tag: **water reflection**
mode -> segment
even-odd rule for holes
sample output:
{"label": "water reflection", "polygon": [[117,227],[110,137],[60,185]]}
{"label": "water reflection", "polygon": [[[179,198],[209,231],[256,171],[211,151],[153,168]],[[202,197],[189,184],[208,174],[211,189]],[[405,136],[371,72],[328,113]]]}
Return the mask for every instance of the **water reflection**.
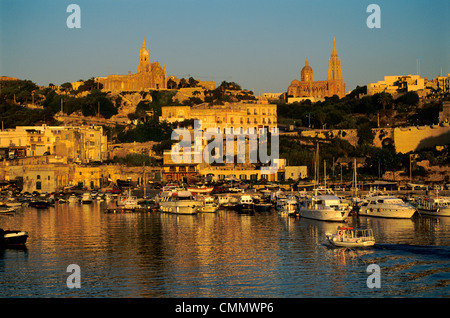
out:
{"label": "water reflection", "polygon": [[[13,217],[0,217],[0,227],[26,230],[30,235],[26,250],[0,250],[1,296],[44,297],[249,297],[325,297],[374,296],[373,291],[366,287],[367,264],[376,263],[383,267],[383,287],[375,296],[407,295],[412,291],[425,295],[440,296],[450,280],[446,270],[449,259],[449,218],[441,219],[421,217],[403,220],[380,219],[365,217],[350,219],[349,225],[372,227],[378,244],[375,248],[348,250],[325,246],[325,232],[334,232],[339,224],[299,218],[285,217],[273,212],[241,214],[226,210],[196,215],[180,215],[161,213],[106,214],[101,211],[107,206],[97,202],[91,205],[59,204],[46,210],[29,208],[18,211]],[[67,289],[66,283],[68,264],[78,264],[82,270],[82,288],[78,290]],[[411,288],[413,282],[420,282],[420,288]],[[423,249],[410,246],[434,245]]]}

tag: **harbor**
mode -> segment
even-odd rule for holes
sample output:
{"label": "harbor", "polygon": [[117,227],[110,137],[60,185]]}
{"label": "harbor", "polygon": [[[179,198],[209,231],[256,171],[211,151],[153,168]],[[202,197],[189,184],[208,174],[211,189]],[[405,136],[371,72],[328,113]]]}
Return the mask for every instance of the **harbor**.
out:
{"label": "harbor", "polygon": [[[450,218],[425,215],[416,212],[409,218],[392,218],[361,216],[348,207],[350,212],[344,222],[326,221],[303,217],[271,203],[269,209],[257,209],[263,194],[275,198],[276,189],[257,191],[250,189],[210,195],[220,206],[212,212],[202,212],[200,202],[195,213],[185,214],[163,211],[157,202],[163,189],[146,190],[147,198],[139,196],[140,190],[109,196],[95,192],[90,202],[82,202],[83,192],[76,201],[69,202],[70,196],[51,198],[52,203],[45,207],[26,204],[14,207],[14,212],[0,216],[0,228],[27,231],[28,238],[26,245],[0,248],[0,269],[3,273],[0,296],[17,297],[295,297],[383,297],[409,296],[432,297],[444,295],[449,282],[447,266],[450,256]],[[336,232],[339,226],[372,229],[376,245],[361,248],[336,247],[328,243],[327,234]],[[66,285],[66,267],[71,264],[78,264],[83,272],[81,289],[69,289]],[[366,287],[367,274],[366,268],[373,262],[382,268],[382,288],[376,290]],[[314,191],[279,191],[279,198],[293,196],[297,198],[297,209]],[[254,209],[237,209],[241,195],[255,199]],[[134,197],[141,206],[154,208],[127,209],[124,201]],[[351,192],[337,193],[339,197],[353,196]],[[234,199],[235,205],[225,200],[227,196]],[[403,193],[391,193],[399,197],[404,197]],[[179,191],[173,184],[170,191]]]}

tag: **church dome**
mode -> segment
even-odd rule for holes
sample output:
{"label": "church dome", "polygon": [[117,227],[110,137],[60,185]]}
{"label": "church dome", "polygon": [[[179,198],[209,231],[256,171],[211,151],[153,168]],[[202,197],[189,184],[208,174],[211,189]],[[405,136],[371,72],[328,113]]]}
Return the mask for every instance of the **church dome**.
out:
{"label": "church dome", "polygon": [[305,65],[301,71],[301,80],[302,82],[313,81],[313,71],[309,64],[308,60],[306,58]]}

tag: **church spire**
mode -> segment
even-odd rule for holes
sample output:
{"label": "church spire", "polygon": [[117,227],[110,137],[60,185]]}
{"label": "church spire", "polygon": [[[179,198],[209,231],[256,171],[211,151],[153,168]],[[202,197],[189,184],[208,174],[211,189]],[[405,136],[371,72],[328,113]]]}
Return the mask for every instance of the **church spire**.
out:
{"label": "church spire", "polygon": [[145,36],[143,38],[142,48],[146,49]]}
{"label": "church spire", "polygon": [[335,54],[333,55],[337,55],[336,47],[335,36],[333,39],[333,44],[332,55]]}

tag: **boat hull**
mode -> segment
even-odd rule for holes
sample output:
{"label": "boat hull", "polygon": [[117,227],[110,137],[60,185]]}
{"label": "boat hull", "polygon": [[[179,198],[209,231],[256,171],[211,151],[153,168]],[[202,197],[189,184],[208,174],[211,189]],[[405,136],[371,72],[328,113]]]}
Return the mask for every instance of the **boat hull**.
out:
{"label": "boat hull", "polygon": [[362,209],[359,211],[359,215],[362,216],[378,217],[385,218],[400,218],[404,219],[411,218],[415,212],[417,210],[413,208],[397,209],[379,208],[377,209]]}
{"label": "boat hull", "polygon": [[323,221],[340,222],[344,221],[348,217],[349,211],[336,210],[332,209],[325,209],[319,210],[304,208],[300,208],[299,210],[299,214],[300,216],[305,218],[319,220]]}
{"label": "boat hull", "polygon": [[432,209],[426,208],[418,207],[418,211],[421,215],[440,216],[450,216],[450,207],[443,207],[445,208],[440,207]]}
{"label": "boat hull", "polygon": [[3,231],[3,235],[0,236],[0,245],[3,246],[9,246],[24,245],[26,242],[28,237],[28,233],[23,231]]}
{"label": "boat hull", "polygon": [[370,241],[359,242],[347,241],[340,241],[338,240],[334,241],[333,239],[329,239],[330,244],[331,244],[337,247],[369,247],[375,245],[375,241],[374,240]]}
{"label": "boat hull", "polygon": [[160,210],[163,212],[179,214],[194,214],[198,212],[198,207],[199,209],[198,203],[197,205],[195,201],[193,202],[185,201],[179,202],[175,202],[168,201],[164,202],[160,202]]}

